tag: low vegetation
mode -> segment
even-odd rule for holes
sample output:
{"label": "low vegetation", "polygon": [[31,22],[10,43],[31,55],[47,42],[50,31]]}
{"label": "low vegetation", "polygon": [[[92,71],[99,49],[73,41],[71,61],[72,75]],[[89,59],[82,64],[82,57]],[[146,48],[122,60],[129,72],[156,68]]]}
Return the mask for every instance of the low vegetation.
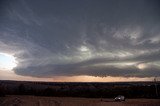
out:
{"label": "low vegetation", "polygon": [[0,96],[11,95],[28,95],[45,96],[64,97],[78,97],[97,98],[113,98],[117,96],[118,95],[123,95],[127,98],[160,98],[160,82],[158,82],[156,83],[157,91],[159,92],[156,92],[155,87],[155,83],[151,82],[136,82],[116,83],[68,83],[48,82],[27,82],[9,81],[0,81]]}

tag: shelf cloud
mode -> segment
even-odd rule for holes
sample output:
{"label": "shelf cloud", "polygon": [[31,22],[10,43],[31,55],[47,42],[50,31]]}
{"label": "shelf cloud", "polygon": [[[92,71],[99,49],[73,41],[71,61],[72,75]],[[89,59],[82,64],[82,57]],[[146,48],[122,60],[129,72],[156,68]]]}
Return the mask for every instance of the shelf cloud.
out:
{"label": "shelf cloud", "polygon": [[111,76],[116,77],[138,77],[142,78],[147,77],[153,77],[155,76],[160,77],[160,4],[159,0],[136,0],[132,1],[124,0],[100,0],[102,1],[94,0],[83,0],[79,1],[71,0],[64,0],[60,1],[56,0],[53,1],[49,0],[16,0],[12,1],[6,0],[1,0],[0,7],[0,53],[7,53],[13,55],[18,63],[16,67],[12,70],[18,75],[44,78],[48,78],[56,76],[74,76],[83,75],[103,77]]}

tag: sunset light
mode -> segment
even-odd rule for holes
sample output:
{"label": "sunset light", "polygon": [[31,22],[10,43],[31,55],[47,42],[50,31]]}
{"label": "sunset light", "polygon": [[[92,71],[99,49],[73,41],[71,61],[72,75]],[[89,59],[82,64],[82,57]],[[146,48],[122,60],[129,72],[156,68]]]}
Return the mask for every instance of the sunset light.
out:
{"label": "sunset light", "polygon": [[6,71],[11,70],[17,66],[17,62],[14,56],[11,55],[6,53],[0,53],[0,70],[8,70]]}

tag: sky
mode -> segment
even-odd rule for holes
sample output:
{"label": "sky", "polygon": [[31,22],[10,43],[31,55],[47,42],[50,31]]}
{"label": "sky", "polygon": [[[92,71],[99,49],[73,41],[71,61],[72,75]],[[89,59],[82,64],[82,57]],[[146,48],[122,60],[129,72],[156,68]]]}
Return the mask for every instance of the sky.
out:
{"label": "sky", "polygon": [[0,0],[0,80],[19,80],[42,81],[78,82],[106,82],[129,81],[144,81],[153,80],[154,77],[160,78],[160,0]]}

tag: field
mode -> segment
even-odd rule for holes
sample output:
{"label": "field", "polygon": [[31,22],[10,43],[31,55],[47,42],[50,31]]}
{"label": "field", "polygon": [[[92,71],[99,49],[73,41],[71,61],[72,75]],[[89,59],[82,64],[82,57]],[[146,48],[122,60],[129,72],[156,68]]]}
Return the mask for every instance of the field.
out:
{"label": "field", "polygon": [[[128,82],[106,83],[87,83],[89,82],[84,83],[76,82],[77,83],[65,82],[39,82],[17,81],[0,81],[0,106],[160,106],[160,82]],[[115,102],[114,99],[117,95],[122,95],[126,97],[126,101],[122,102]]]}
{"label": "field", "polygon": [[0,106],[160,106],[160,100],[158,99],[126,99],[126,101],[122,102],[116,102],[112,99],[108,99],[104,98],[103,97],[102,102],[100,98],[84,98],[62,97],[49,97],[31,96],[9,95],[10,96],[2,97],[0,99]]}

